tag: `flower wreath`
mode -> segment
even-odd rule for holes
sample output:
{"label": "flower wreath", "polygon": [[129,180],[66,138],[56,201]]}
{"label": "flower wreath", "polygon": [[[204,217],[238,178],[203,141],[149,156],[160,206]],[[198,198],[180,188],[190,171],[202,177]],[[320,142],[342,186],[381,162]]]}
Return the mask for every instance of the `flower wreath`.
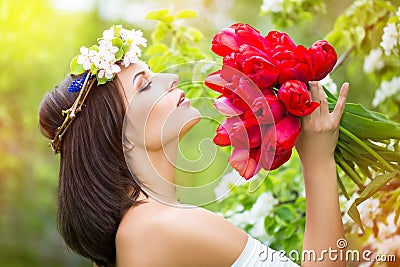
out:
{"label": "flower wreath", "polygon": [[68,88],[68,93],[79,92],[79,94],[73,105],[67,110],[63,110],[62,114],[66,116],[62,125],[58,127],[54,138],[50,144],[51,147],[56,154],[60,152],[61,142],[63,136],[75,117],[77,113],[81,111],[84,102],[96,79],[98,85],[104,84],[109,81],[113,80],[116,74],[121,71],[119,63],[127,67],[131,64],[137,63],[141,55],[141,50],[140,46],[146,47],[147,41],[143,36],[143,32],[135,29],[129,30],[125,29],[120,25],[113,25],[107,30],[103,31],[102,38],[98,38],[98,44],[92,46],[88,48],[83,45],[80,49],[80,54],[74,57],[71,61],[70,66],[71,74],[82,75],[74,80]]}

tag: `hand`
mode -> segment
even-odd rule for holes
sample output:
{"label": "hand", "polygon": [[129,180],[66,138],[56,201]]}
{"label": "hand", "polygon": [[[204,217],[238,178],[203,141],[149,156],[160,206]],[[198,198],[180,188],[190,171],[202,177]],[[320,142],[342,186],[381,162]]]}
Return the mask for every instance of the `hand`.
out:
{"label": "hand", "polygon": [[348,95],[349,87],[349,83],[344,83],[340,91],[340,95],[332,113],[329,112],[328,102],[325,95],[322,85],[318,82],[309,82],[309,86],[312,100],[320,102],[320,107],[318,108],[311,114],[300,118],[302,129],[301,133],[298,138],[295,146],[303,165],[308,164],[317,164],[322,163],[328,160],[334,160],[334,151],[337,143],[339,130],[340,120],[344,110],[346,100]]}

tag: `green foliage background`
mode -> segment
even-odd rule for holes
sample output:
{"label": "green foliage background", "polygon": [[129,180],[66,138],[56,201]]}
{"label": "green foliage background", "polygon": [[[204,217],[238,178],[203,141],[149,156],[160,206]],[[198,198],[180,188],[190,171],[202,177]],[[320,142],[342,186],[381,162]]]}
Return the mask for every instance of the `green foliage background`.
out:
{"label": "green foliage background", "polygon": [[[58,235],[56,228],[55,215],[59,158],[55,156],[38,130],[38,109],[44,93],[52,89],[68,72],[69,60],[78,53],[81,45],[90,45],[110,24],[123,23],[127,29],[130,25],[141,29],[141,25],[132,25],[123,21],[106,21],[99,16],[98,7],[89,12],[68,12],[55,9],[49,0],[0,0],[0,158],[0,266],[91,266],[90,262],[77,256],[67,249]],[[152,45],[144,56],[155,71],[162,71],[169,67],[168,63],[184,63],[188,60],[215,60],[209,49],[212,36],[219,30],[202,17],[192,18],[190,12],[185,15],[184,33],[179,31],[167,36],[168,18],[164,26],[158,27],[156,20],[150,30],[144,32]],[[297,198],[293,192],[301,190],[301,186],[293,182],[294,177],[300,173],[300,166],[296,156],[283,169],[270,175],[261,188],[249,198],[251,203],[262,190],[272,190],[281,202],[294,204],[281,206],[275,213],[278,221],[272,228],[267,221],[265,226],[278,236],[272,243],[278,248],[298,249],[301,243],[303,219],[304,199]],[[315,1],[319,9],[309,10],[304,6],[296,8],[303,17],[295,23],[287,23],[277,20],[275,25],[281,26],[297,42],[307,46],[331,32],[330,39],[338,41],[338,53],[342,54],[350,48],[339,42],[341,26],[355,24],[364,29],[363,20],[346,21],[344,17],[335,25],[337,19],[352,2],[343,0]],[[339,84],[347,80],[351,82],[350,102],[360,103],[370,108],[375,89],[379,86],[381,77],[369,78],[361,70],[366,47],[361,39],[356,39],[355,46],[357,52],[345,62],[345,66],[335,72],[333,78]],[[238,21],[251,24],[265,34],[276,27],[272,22],[273,16],[265,16],[260,13],[261,1],[243,1],[235,0],[228,10],[209,10],[209,12],[223,12],[229,15],[225,27]],[[178,173],[178,182],[186,186],[196,186],[208,183],[214,176],[222,174],[220,166],[226,166],[227,151],[222,151],[216,163],[205,173],[198,173],[185,180],[182,173]],[[246,204],[243,189],[239,188],[224,202],[211,204],[205,207],[215,211],[224,211],[234,207],[237,200]],[[210,131],[196,131],[183,141],[182,149],[204,137],[212,138],[216,123],[212,121],[204,121],[199,127]],[[202,96],[213,97],[212,93],[203,89],[201,84],[183,83],[182,87],[194,98]],[[190,8],[190,1],[165,1],[169,4],[175,3],[175,10]],[[197,158],[200,154],[199,149],[189,149],[182,154],[190,158]],[[354,35],[348,35],[344,41],[352,44]],[[189,196],[182,196],[189,202],[197,202]],[[205,6],[216,0],[206,0]],[[382,12],[372,16],[385,16]],[[140,1],[130,0],[139,6]],[[398,6],[398,1],[390,1]]]}

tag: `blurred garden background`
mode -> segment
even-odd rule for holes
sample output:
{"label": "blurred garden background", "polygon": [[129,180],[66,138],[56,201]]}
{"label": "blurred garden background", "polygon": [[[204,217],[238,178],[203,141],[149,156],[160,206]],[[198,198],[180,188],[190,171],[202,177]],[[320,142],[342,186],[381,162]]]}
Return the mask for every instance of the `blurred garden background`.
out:
{"label": "blurred garden background", "polygon": [[[212,36],[222,28],[237,22],[248,23],[265,34],[274,29],[287,32],[296,43],[309,46],[316,40],[327,38],[337,50],[340,64],[324,83],[334,94],[343,82],[350,82],[351,89],[348,101],[362,104],[369,109],[381,112],[394,121],[399,122],[400,94],[400,1],[360,0],[356,1],[336,0],[222,0],[151,0],[147,1],[125,0],[0,0],[0,198],[0,267],[41,266],[91,266],[90,262],[68,250],[58,234],[56,224],[56,202],[59,161],[48,145],[49,141],[42,137],[38,129],[38,109],[43,95],[60,82],[69,71],[69,63],[72,57],[78,54],[81,45],[91,46],[102,32],[113,24],[123,24],[126,29],[132,27],[142,29],[150,47],[143,57],[154,71],[162,71],[177,63],[219,60],[210,51]],[[278,170],[271,172],[252,195],[245,185],[236,186],[228,196],[212,202],[204,207],[219,213],[275,249],[301,249],[304,226],[305,197],[299,161],[295,154],[291,160]],[[400,183],[395,179],[359,208],[367,232],[361,234],[357,226],[345,213],[351,202],[341,196],[343,215],[349,247],[361,250],[367,248],[377,253],[397,255],[397,262],[377,263],[353,263],[348,266],[400,266],[400,228],[399,223]],[[191,174],[178,173],[178,182],[185,186],[193,187],[209,183],[215,176],[222,177],[206,193],[211,200],[215,194],[223,193],[238,176],[227,167],[228,150],[212,147],[203,147],[220,154],[208,170]],[[184,156],[195,159],[201,155],[198,148],[191,145],[213,137],[217,123],[206,120],[181,142]],[[213,93],[203,89],[201,84],[189,84],[185,89],[189,97],[214,97]],[[196,204],[198,196],[183,193],[182,200]],[[345,182],[354,200],[358,190]],[[208,104],[198,103],[202,110],[206,110]],[[397,152],[398,145],[386,144]],[[204,75],[210,69],[203,68]]]}

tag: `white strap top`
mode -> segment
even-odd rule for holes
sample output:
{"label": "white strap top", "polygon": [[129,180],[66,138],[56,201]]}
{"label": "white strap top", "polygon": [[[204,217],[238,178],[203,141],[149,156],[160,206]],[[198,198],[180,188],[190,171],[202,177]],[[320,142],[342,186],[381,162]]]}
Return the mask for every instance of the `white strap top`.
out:
{"label": "white strap top", "polygon": [[258,240],[255,239],[248,234],[248,239],[246,245],[241,254],[236,260],[231,267],[284,267],[300,267],[293,262],[288,258],[281,253],[274,250],[263,244]]}

